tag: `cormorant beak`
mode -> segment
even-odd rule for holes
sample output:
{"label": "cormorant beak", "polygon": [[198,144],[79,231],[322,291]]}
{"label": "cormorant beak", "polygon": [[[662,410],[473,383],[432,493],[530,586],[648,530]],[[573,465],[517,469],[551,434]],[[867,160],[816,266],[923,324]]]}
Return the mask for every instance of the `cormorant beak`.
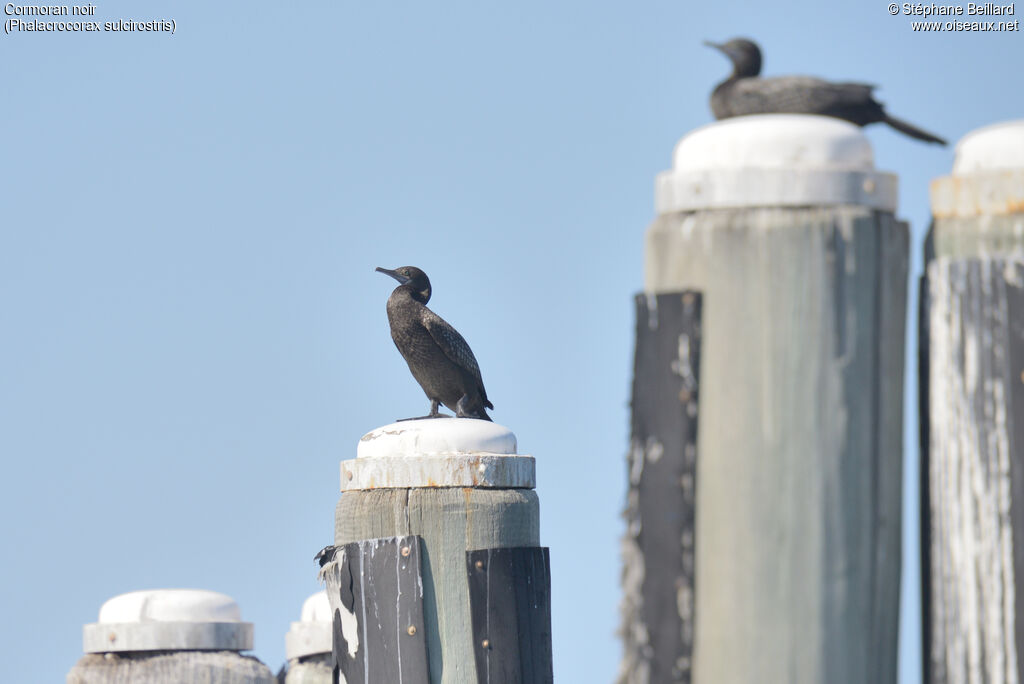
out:
{"label": "cormorant beak", "polygon": [[393,270],[385,269],[380,267],[376,267],[375,271],[380,272],[393,278],[401,284],[407,283],[411,278],[404,276]]}
{"label": "cormorant beak", "polygon": [[706,46],[713,48],[722,52],[725,52],[724,46],[721,44],[715,43],[711,41],[706,40],[702,42]]}

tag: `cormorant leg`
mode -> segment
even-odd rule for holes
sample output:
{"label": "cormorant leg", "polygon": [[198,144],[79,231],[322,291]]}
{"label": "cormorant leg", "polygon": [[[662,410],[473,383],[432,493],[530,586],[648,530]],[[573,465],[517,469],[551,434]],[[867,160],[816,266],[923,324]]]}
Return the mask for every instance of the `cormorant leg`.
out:
{"label": "cormorant leg", "polygon": [[429,414],[424,416],[406,418],[402,419],[397,419],[396,422],[400,422],[412,420],[439,418],[450,418],[451,416],[439,412],[439,400],[431,399],[431,409]]}

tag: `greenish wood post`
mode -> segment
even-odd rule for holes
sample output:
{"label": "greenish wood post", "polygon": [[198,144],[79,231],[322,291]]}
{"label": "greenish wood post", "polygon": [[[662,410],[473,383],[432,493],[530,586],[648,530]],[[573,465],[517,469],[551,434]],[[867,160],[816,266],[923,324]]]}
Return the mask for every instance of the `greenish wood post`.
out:
{"label": "greenish wood post", "polygon": [[163,684],[167,682],[203,682],[207,684],[277,684],[277,680],[268,668],[254,657],[241,655],[240,651],[251,650],[253,646],[253,624],[241,621],[238,605],[227,596],[209,591],[177,589],[132,592],[112,598],[101,607],[98,622],[83,626],[84,655],[66,676],[67,684]]}
{"label": "greenish wood post", "polygon": [[988,126],[968,134],[958,143],[952,175],[933,180],[931,191],[933,225],[922,295],[922,456],[922,538],[924,669],[928,684],[955,684],[1020,681],[1024,676],[1024,628],[1024,478],[1024,124],[1024,120]]}
{"label": "greenish wood post", "polygon": [[[693,605],[687,610],[694,642],[690,670],[673,681],[745,683],[891,684],[896,678],[901,533],[902,413],[908,242],[908,226],[895,218],[896,178],[874,170],[871,146],[857,127],[825,117],[770,115],[720,121],[685,136],[675,149],[673,169],[660,175],[656,187],[657,217],[646,234],[645,292],[650,295],[696,291],[702,296],[700,379],[695,476]],[[635,666],[624,668],[620,681],[643,682],[637,662],[656,655],[627,648]],[[664,553],[680,553],[679,540],[665,540]],[[627,564],[626,575],[644,572]]]}
{"label": "greenish wood post", "polygon": [[[379,428],[362,437],[356,458],[342,463],[342,494],[337,505],[335,519],[335,546],[361,541],[414,535],[420,538],[424,635],[410,631],[412,638],[425,638],[431,684],[461,684],[478,681],[474,649],[483,637],[474,634],[467,569],[467,552],[475,550],[539,546],[539,502],[534,489],[534,460],[529,456],[516,454],[516,437],[507,429],[493,423],[472,419],[411,420]],[[550,671],[550,648],[548,644],[546,668]],[[489,643],[491,650],[502,645]]]}

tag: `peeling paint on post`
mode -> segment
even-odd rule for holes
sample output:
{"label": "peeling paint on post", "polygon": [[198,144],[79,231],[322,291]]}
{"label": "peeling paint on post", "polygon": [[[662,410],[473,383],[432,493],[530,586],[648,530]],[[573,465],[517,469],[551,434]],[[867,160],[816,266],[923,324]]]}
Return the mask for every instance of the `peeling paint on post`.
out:
{"label": "peeling paint on post", "polygon": [[625,647],[618,682],[690,682],[694,623],[694,519],[697,455],[696,449],[701,332],[700,327],[701,298],[696,292],[636,296],[636,346],[632,395],[632,444],[628,460],[629,488],[625,515],[627,530],[623,543],[623,591],[621,632]]}
{"label": "peeling paint on post", "polygon": [[354,542],[336,547],[330,551],[320,574],[327,587],[327,594],[334,617],[332,650],[336,666],[347,684],[370,684],[374,682],[389,682],[393,684],[429,684],[424,618],[421,540],[416,535]]}
{"label": "peeling paint on post", "polygon": [[[646,234],[645,292],[649,297],[692,290],[701,293],[700,379],[694,510],[693,649],[690,678],[671,673],[659,681],[819,684],[891,684],[896,681],[902,465],[902,397],[908,229],[895,219],[896,177],[874,169],[871,145],[856,126],[825,117],[770,115],[737,118],[712,124],[685,136],[675,150],[673,168],[656,180],[658,216]],[[628,672],[629,682],[656,682],[651,672]],[[664,552],[679,556],[679,539],[664,539]],[[645,448],[645,469],[656,456]],[[628,559],[624,575],[637,572]]]}
{"label": "peeling paint on post", "polygon": [[1012,683],[1024,680],[1024,628],[1017,623],[1024,612],[1024,303],[1024,120],[986,127],[970,134],[958,143],[952,175],[932,182],[933,223],[921,296],[922,330],[926,337],[921,349],[921,465],[924,670],[928,684]]}

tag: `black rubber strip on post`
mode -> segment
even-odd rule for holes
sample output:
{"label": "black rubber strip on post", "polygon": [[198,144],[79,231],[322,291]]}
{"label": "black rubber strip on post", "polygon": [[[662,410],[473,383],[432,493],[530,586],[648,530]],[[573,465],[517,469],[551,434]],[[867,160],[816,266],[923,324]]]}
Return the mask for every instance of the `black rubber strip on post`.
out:
{"label": "black rubber strip on post", "polygon": [[543,547],[519,547],[467,551],[467,566],[477,679],[480,684],[545,684],[553,682],[552,658],[549,549]]}
{"label": "black rubber strip on post", "polygon": [[642,560],[639,610],[630,619],[641,622],[629,631],[646,635],[647,642],[626,645],[640,652],[633,654],[633,662],[644,661],[649,668],[651,682],[690,682],[695,618],[695,495],[699,473],[697,447],[702,307],[702,295],[694,290],[669,293],[636,295],[636,342],[632,391],[631,448],[629,458],[630,491],[626,513],[628,542],[635,543]]}

